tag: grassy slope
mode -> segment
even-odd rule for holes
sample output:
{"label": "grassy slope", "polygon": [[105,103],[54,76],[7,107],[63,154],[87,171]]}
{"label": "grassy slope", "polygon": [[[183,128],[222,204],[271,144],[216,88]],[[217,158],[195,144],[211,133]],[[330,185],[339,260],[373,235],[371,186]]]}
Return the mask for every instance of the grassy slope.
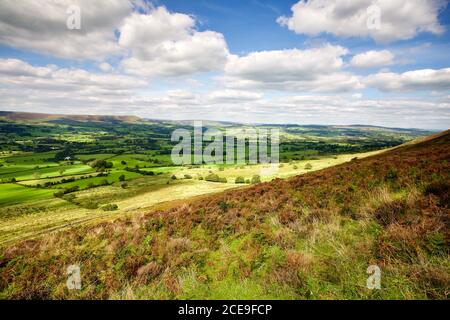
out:
{"label": "grassy slope", "polygon": [[[448,132],[431,140],[409,145],[375,156],[285,180],[277,180],[243,189],[229,191],[196,201],[186,201],[175,208],[138,215],[92,226],[81,227],[13,245],[0,252],[0,296],[4,298],[282,298],[302,299],[333,298],[357,299],[364,298],[406,299],[423,298],[447,299],[450,287],[449,220],[450,136]],[[81,264],[82,291],[66,290],[66,266],[75,263]],[[382,289],[373,291],[366,289],[366,269],[371,264],[377,264],[382,270]]]}

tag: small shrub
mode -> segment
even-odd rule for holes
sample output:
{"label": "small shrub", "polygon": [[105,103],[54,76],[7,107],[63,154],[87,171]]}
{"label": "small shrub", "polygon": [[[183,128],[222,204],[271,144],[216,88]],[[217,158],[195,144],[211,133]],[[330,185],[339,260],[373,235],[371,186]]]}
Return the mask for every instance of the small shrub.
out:
{"label": "small shrub", "polygon": [[251,183],[254,184],[261,183],[261,179],[259,175],[254,175],[251,180]]}
{"label": "small shrub", "polygon": [[378,207],[375,211],[375,217],[381,225],[386,226],[390,224],[398,221],[400,217],[406,214],[408,209],[408,205],[405,199],[396,200],[386,203],[385,203]]}
{"label": "small shrub", "polygon": [[229,211],[228,210],[231,206],[231,205],[224,201],[220,201],[222,202],[219,202],[219,206],[222,211],[223,212]]}
{"label": "small shrub", "polygon": [[307,163],[305,166],[305,170],[310,170],[314,167],[309,163]]}
{"label": "small shrub", "polygon": [[397,172],[394,168],[390,168],[385,176],[385,181],[392,182],[397,180],[398,176]]}
{"label": "small shrub", "polygon": [[444,234],[439,232],[435,232],[427,236],[425,246],[430,253],[433,254],[448,254],[448,250],[445,239]]}
{"label": "small shrub", "polygon": [[100,208],[104,211],[113,211],[118,210],[118,206],[115,204],[108,204],[103,206]]}
{"label": "small shrub", "polygon": [[238,177],[236,177],[235,182],[237,184],[244,184],[245,182],[245,181],[244,177],[240,176]]}
{"label": "small shrub", "polygon": [[88,202],[86,202],[83,206],[84,208],[92,210],[98,209],[98,203],[90,201]]}
{"label": "small shrub", "polygon": [[220,177],[216,174],[211,173],[209,174],[205,177],[206,182],[207,181],[212,182],[220,182]]}
{"label": "small shrub", "polygon": [[439,200],[438,204],[443,207],[450,207],[450,183],[448,182],[443,181],[439,181],[437,182],[433,182],[426,186],[425,190],[425,194],[428,195],[432,195],[436,196]]}
{"label": "small shrub", "polygon": [[75,200],[76,196],[73,194],[67,194],[63,196],[62,195],[62,199],[69,202],[73,202]]}

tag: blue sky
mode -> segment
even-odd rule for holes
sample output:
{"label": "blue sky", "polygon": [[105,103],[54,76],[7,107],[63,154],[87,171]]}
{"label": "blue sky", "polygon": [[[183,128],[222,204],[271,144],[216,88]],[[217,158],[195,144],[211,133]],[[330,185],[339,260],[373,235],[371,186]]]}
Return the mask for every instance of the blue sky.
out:
{"label": "blue sky", "polygon": [[[448,129],[450,121],[450,72],[448,54],[450,47],[450,9],[447,1],[439,0],[355,0],[267,1],[205,0],[187,1],[99,0],[94,3],[86,0],[43,1],[39,4],[30,0],[17,1],[4,0],[0,5],[0,110],[64,113],[133,114],[150,118],[231,120],[235,121],[316,124],[364,124],[435,129]],[[67,29],[68,9],[72,4],[80,9],[80,30]],[[379,15],[379,29],[369,28],[366,23],[373,5]]]}

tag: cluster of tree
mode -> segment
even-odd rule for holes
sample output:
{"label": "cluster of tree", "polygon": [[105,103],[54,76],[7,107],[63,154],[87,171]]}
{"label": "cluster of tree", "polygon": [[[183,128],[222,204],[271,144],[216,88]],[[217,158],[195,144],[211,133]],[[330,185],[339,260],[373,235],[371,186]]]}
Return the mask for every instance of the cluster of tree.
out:
{"label": "cluster of tree", "polygon": [[214,182],[227,183],[227,179],[223,177],[220,177],[216,174],[211,173],[206,176],[205,176],[204,180],[211,182]]}
{"label": "cluster of tree", "polygon": [[139,174],[147,176],[152,176],[156,174],[152,171],[148,171],[142,170],[137,166],[135,168],[131,168],[127,167],[124,169],[129,172],[139,173]]}
{"label": "cluster of tree", "polygon": [[55,197],[61,198],[65,195],[74,192],[79,191],[79,186],[72,186],[74,187],[67,188],[59,191],[55,193],[54,194]]}
{"label": "cluster of tree", "polygon": [[235,182],[237,184],[242,184],[246,183],[248,184],[252,183],[253,184],[260,183],[261,181],[261,179],[259,175],[255,175],[250,179],[245,179],[244,177],[240,176],[236,177]]}
{"label": "cluster of tree", "polygon": [[90,166],[98,171],[103,171],[107,169],[109,169],[113,167],[113,163],[105,160],[95,160],[89,163]]}
{"label": "cluster of tree", "polygon": [[69,158],[73,159],[74,155],[73,151],[67,148],[63,149],[65,150],[60,151],[55,154],[54,159],[56,161],[63,161],[68,158]]}
{"label": "cluster of tree", "polygon": [[[79,180],[83,180],[94,177],[92,174],[88,176],[82,176],[78,178],[73,177],[69,178],[63,178],[62,180],[58,181],[51,181],[45,182],[43,186],[47,188],[53,186],[66,183],[74,182]],[[108,173],[98,173],[95,177],[99,177],[108,176]],[[37,184],[36,187],[40,187],[42,186],[41,184]]]}

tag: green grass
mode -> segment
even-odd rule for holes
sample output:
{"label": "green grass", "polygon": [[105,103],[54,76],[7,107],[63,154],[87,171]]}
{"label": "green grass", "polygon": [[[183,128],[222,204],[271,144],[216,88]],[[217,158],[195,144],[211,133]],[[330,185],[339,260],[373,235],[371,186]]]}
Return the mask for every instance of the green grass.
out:
{"label": "green grass", "polygon": [[[124,169],[125,167],[134,168],[135,166],[144,167],[155,167],[166,166],[172,163],[171,162],[170,155],[162,155],[140,154],[125,154],[119,155],[108,159],[108,161],[112,162],[115,168],[119,168]],[[125,164],[122,163],[124,160]]]}
{"label": "green grass", "polygon": [[6,173],[0,175],[0,180],[6,180],[14,178],[18,181],[30,180],[43,179],[48,178],[57,177],[61,176],[61,170],[64,170],[62,175],[65,176],[80,174],[92,173],[94,171],[90,166],[81,164],[75,164],[73,165],[64,165],[54,166],[47,168],[46,167],[42,168],[34,169],[28,169],[14,173]]}
{"label": "green grass", "polygon": [[65,188],[69,188],[77,185],[81,190],[87,187],[91,184],[97,185],[106,180],[109,183],[120,183],[119,177],[124,174],[126,180],[134,179],[142,176],[137,173],[120,170],[116,170],[112,172],[107,176],[101,177],[95,177],[77,180],[73,182],[64,183],[53,186],[58,189]]}
{"label": "green grass", "polygon": [[0,184],[0,205],[4,206],[27,202],[40,200],[47,198],[51,198],[54,192],[53,190],[43,189],[39,189],[27,187],[15,184]]}
{"label": "green grass", "polygon": [[81,160],[88,160],[92,159],[101,160],[108,159],[115,156],[114,154],[90,154],[84,155],[78,154],[80,155],[76,155],[75,158]]}

